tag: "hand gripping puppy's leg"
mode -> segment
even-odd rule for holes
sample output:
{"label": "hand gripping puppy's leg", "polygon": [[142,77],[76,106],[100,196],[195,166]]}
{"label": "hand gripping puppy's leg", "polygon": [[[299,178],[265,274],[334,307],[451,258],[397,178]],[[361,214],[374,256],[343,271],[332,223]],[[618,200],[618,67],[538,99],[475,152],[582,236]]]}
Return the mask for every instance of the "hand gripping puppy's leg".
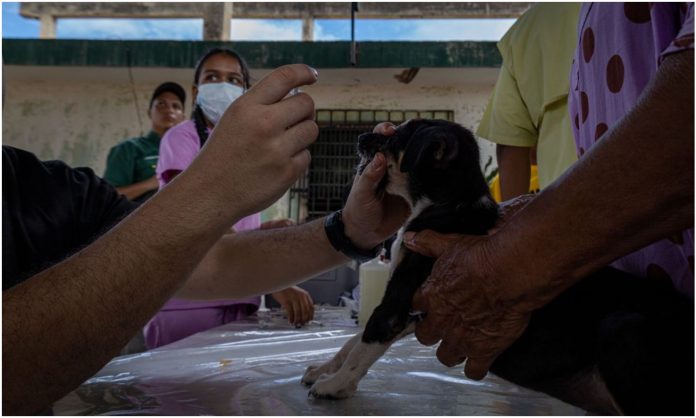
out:
{"label": "hand gripping puppy's leg", "polygon": [[362,341],[357,342],[352,349],[338,371],[333,374],[321,376],[311,388],[309,395],[318,398],[341,399],[351,397],[357,389],[358,384],[361,378],[366,374],[369,369],[388,349],[394,342],[413,332],[415,328],[415,324],[411,324],[396,337],[392,340],[384,343],[374,342],[367,343]]}
{"label": "hand gripping puppy's leg", "polygon": [[360,332],[348,340],[332,359],[322,364],[309,366],[306,370],[301,382],[306,385],[309,386],[315,383],[319,377],[325,374],[331,374],[339,370],[353,348],[362,338],[363,332]]}

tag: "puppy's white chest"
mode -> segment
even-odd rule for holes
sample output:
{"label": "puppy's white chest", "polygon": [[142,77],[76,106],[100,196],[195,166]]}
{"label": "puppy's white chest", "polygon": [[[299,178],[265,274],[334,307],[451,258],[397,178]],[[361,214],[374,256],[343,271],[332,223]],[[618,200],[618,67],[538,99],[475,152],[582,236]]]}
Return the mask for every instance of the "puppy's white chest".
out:
{"label": "puppy's white chest", "polygon": [[399,229],[396,239],[392,244],[390,255],[391,253],[390,268],[390,278],[395,268],[401,261],[402,255],[401,251],[403,240],[403,235],[405,231],[404,227]]}
{"label": "puppy's white chest", "polygon": [[[402,251],[403,235],[405,231],[405,226],[399,229],[396,238],[392,245],[391,250],[390,277],[397,265],[402,261],[403,255]],[[432,203],[429,199],[425,198],[417,202],[412,208],[411,214],[405,224],[408,225],[411,221],[419,216],[424,210],[432,205]]]}

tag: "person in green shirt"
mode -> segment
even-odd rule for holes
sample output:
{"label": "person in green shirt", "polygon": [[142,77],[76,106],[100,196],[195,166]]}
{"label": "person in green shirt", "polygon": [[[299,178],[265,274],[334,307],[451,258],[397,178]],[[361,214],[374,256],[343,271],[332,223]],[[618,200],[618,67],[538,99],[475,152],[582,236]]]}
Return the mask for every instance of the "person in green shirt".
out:
{"label": "person in green shirt", "polygon": [[185,91],[179,84],[172,82],[165,82],[157,87],[154,91],[148,109],[148,116],[151,121],[151,131],[144,136],[131,138],[122,142],[111,148],[108,155],[106,168],[103,178],[115,187],[117,191],[124,195],[130,200],[142,202],[146,200],[158,190],[158,183],[155,172],[158,160],[160,140],[166,131],[184,120],[184,105],[186,97]]}

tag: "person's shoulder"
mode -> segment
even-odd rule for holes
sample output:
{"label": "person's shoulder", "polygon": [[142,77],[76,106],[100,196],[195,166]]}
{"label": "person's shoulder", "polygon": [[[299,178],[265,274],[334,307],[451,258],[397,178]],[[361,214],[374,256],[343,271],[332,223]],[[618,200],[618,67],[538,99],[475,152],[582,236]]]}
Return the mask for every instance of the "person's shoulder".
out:
{"label": "person's shoulder", "polygon": [[67,185],[75,183],[80,184],[88,184],[101,181],[91,168],[85,167],[74,168],[63,161],[59,160],[47,160],[43,161],[31,152],[10,146],[3,146],[3,175],[7,180],[14,179],[16,181],[35,185],[42,184],[55,186],[60,184]]}
{"label": "person's shoulder", "polygon": [[[17,184],[15,186],[25,186],[30,185],[38,198],[45,198],[52,194],[56,196],[77,196],[84,198],[88,195],[99,196],[111,201],[116,201],[121,196],[110,184],[94,173],[90,167],[73,167],[62,160],[41,160],[34,154],[28,151],[13,147],[3,145],[3,185]],[[60,195],[64,193],[76,192],[71,194]]]}
{"label": "person's shoulder", "polygon": [[124,140],[115,145],[110,148],[109,155],[127,155],[136,152],[140,149],[139,141],[141,141],[143,137],[133,137]]}
{"label": "person's shoulder", "polygon": [[190,119],[188,119],[168,129],[164,135],[164,137],[175,135],[179,135],[184,134],[188,135],[192,134],[196,134],[196,129],[194,121]]}
{"label": "person's shoulder", "polygon": [[11,146],[4,145],[2,146],[3,154],[3,172],[4,174],[9,170],[16,172],[24,171],[47,170],[53,167],[68,167],[68,165],[62,161],[56,160],[43,161],[31,152]]}
{"label": "person's shoulder", "polygon": [[571,32],[574,32],[582,3],[566,2],[562,3],[544,2],[534,4],[522,15],[515,22],[501,39],[500,43],[504,45],[511,44],[515,42],[519,42],[523,43],[528,42],[529,36],[541,36],[546,37],[555,32],[558,27],[564,27],[571,25]]}
{"label": "person's shoulder", "polygon": [[16,164],[16,163],[24,160],[33,161],[40,161],[34,154],[28,151],[11,146],[5,145],[2,146],[3,158],[3,163],[7,163]]}
{"label": "person's shoulder", "polygon": [[182,139],[186,139],[198,143],[198,134],[196,130],[195,123],[190,119],[180,123],[173,127],[167,130],[162,139],[162,144],[172,143],[172,141],[178,141]]}

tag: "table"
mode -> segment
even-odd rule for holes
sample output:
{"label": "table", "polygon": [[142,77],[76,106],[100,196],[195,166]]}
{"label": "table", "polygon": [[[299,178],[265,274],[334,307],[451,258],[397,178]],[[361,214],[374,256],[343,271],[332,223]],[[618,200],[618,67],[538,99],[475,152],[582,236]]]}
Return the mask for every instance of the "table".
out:
{"label": "table", "polygon": [[117,357],[77,389],[54,405],[55,415],[382,415],[586,415],[584,411],[543,394],[522,388],[490,374],[483,382],[470,380],[463,376],[463,367],[446,368],[435,359],[435,347],[424,347],[412,336],[397,342],[372,368],[362,380],[354,397],[346,400],[319,400],[307,397],[308,388],[299,383],[306,367],[327,360],[358,330],[346,309],[333,307],[318,307],[315,322],[301,329],[292,328],[278,312],[262,312],[253,320],[235,322],[191,336],[185,339],[149,352]]}

